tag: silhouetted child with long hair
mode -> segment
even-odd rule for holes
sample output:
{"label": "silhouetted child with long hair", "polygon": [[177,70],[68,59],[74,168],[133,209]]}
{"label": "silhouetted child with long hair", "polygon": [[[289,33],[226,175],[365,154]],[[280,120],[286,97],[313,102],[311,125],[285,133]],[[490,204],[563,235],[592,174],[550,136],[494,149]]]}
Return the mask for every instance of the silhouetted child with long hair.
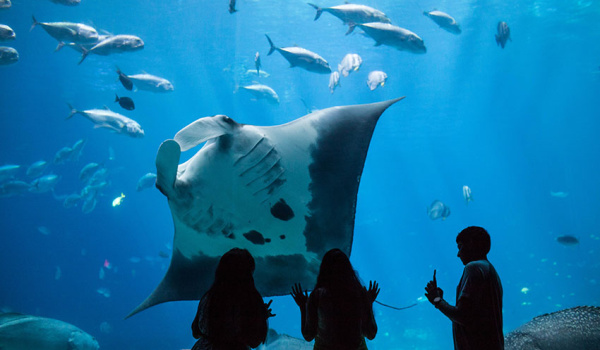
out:
{"label": "silhouetted child with long hair", "polygon": [[268,328],[267,319],[272,316],[270,307],[271,301],[265,305],[261,296],[255,287],[253,276],[255,265],[254,259],[248,251],[244,249],[234,248],[223,255],[220,260],[215,273],[215,279],[211,287],[200,300],[197,313],[192,325],[192,331],[194,338],[199,339],[191,350],[246,350],[257,347],[266,340]]}
{"label": "silhouetted child with long hair", "polygon": [[292,295],[301,312],[301,330],[306,341],[315,340],[314,350],[363,350],[367,348],[364,338],[374,339],[377,329],[372,306],[379,292],[378,282],[370,282],[368,290],[361,284],[346,254],[338,249],[332,249],[323,256],[316,285],[309,297],[307,292],[303,293],[300,283],[292,287]]}

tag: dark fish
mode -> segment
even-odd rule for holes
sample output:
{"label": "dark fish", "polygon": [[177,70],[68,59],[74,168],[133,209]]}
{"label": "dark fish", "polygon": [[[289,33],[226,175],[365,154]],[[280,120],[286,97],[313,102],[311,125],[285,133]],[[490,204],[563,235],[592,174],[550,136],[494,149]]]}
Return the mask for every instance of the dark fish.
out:
{"label": "dark fish", "polygon": [[556,238],[557,242],[564,245],[569,246],[573,246],[579,244],[579,240],[575,237],[570,235],[564,235]]}
{"label": "dark fish", "polygon": [[124,88],[130,91],[133,89],[133,82],[129,79],[130,78],[126,75],[117,67],[117,71],[116,71],[119,76],[119,79],[122,84]]}
{"label": "dark fish", "polygon": [[495,39],[498,46],[499,44],[504,49],[506,42],[509,40],[513,41],[510,37],[510,29],[507,24],[507,23],[502,21],[498,23],[497,28],[497,32],[499,32],[495,35]]}
{"label": "dark fish", "polygon": [[229,13],[231,14],[235,12],[237,12],[237,10],[235,8],[236,4],[236,0],[230,0],[229,3]]}
{"label": "dark fish", "polygon": [[133,110],[136,108],[132,99],[128,97],[119,97],[117,94],[116,97],[115,102],[118,102],[121,107],[127,110]]}

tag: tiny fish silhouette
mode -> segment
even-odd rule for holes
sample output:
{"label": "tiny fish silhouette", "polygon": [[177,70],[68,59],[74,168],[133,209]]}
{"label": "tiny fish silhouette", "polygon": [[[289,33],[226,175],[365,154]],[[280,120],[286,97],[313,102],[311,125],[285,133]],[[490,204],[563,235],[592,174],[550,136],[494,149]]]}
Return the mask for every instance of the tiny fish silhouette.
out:
{"label": "tiny fish silhouette", "polygon": [[116,94],[115,102],[118,102],[121,107],[127,110],[133,110],[136,108],[132,99],[128,97],[120,97],[117,95]]}

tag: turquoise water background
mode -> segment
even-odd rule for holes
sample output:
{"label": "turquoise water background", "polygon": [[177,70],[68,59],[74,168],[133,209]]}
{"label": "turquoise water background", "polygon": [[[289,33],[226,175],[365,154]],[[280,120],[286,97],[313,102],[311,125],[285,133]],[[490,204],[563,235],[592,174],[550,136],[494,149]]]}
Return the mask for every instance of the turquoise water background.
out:
{"label": "turquoise water background", "polygon": [[[369,349],[448,349],[452,347],[451,323],[423,299],[424,288],[434,270],[447,299],[453,301],[463,267],[456,255],[455,235],[469,224],[486,227],[493,238],[489,258],[500,274],[504,288],[504,328],[507,333],[537,315],[579,305],[600,305],[600,233],[597,220],[600,207],[600,107],[600,1],[398,1],[386,0],[361,2],[385,12],[394,24],[417,33],[425,42],[427,54],[418,55],[383,46],[377,47],[358,30],[347,36],[340,20],[326,13],[314,22],[315,10],[300,0],[238,0],[236,13],[229,14],[227,1],[149,1],[85,0],[77,7],[65,7],[41,0],[14,0],[12,8],[0,11],[0,21],[16,31],[17,40],[1,44],[18,49],[19,63],[0,67],[0,165],[22,165],[18,178],[25,178],[24,169],[37,160],[51,161],[58,150],[81,139],[87,140],[79,161],[50,165],[47,172],[62,176],[54,192],[63,195],[81,190],[78,173],[89,162],[103,162],[109,170],[110,186],[102,192],[95,210],[85,215],[79,207],[66,208],[49,193],[17,195],[0,199],[0,307],[4,310],[55,318],[77,325],[97,338],[102,349],[189,349],[194,343],[190,329],[197,302],[176,302],[159,305],[124,321],[124,317],[154,289],[166,271],[174,232],[166,198],[155,188],[136,193],[137,180],[148,172],[155,172],[154,161],[158,145],[196,118],[223,113],[244,124],[275,125],[289,122],[314,109],[407,97],[384,113],[374,133],[360,185],[351,260],[364,282],[376,279],[381,285],[380,301],[397,306],[419,304],[402,312],[374,305],[379,331]],[[32,14],[41,22],[71,21],[85,23],[114,34],[134,34],[145,40],[144,50],[108,56],[91,55],[79,66],[80,54],[68,48],[53,52],[57,42],[39,27],[30,31]],[[329,77],[290,67],[278,53],[268,56],[266,33],[280,47],[298,45],[322,55],[334,69],[347,53],[358,53],[364,61],[360,70],[340,79],[342,85],[331,94],[328,88]],[[146,137],[137,140],[94,127],[79,115],[67,121],[69,103],[80,110],[106,106],[141,123]],[[118,83],[115,65],[128,74],[147,72],[170,80],[176,88],[172,93],[128,92]],[[291,297],[273,297],[271,328],[300,338],[300,315]],[[272,105],[235,89],[255,80],[272,87],[280,96],[280,105]],[[436,8],[455,17],[463,31],[456,36],[441,29],[422,13]],[[445,220],[430,220],[425,209],[436,198],[449,205],[452,214]],[[371,70],[384,70],[389,77],[385,85],[370,92],[365,83]],[[498,20],[509,24],[512,38],[502,50],[494,41]],[[256,79],[244,73],[253,67],[256,51],[270,77]],[[114,94],[132,97],[137,109],[127,112],[114,103]],[[578,237],[579,245],[565,246],[555,240],[564,234]],[[474,200],[467,205],[461,192],[464,185],[471,187]],[[122,192],[126,196],[119,207],[110,205]],[[335,6],[338,2],[322,1],[320,6]],[[108,297],[98,292],[101,287],[111,291]]]}

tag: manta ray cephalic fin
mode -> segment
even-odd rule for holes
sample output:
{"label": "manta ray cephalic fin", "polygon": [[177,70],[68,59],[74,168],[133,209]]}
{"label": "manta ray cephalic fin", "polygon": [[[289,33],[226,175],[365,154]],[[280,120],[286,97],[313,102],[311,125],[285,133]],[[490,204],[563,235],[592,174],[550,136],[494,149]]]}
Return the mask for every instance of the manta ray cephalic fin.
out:
{"label": "manta ray cephalic fin", "polygon": [[156,160],[157,174],[156,187],[167,197],[174,193],[174,186],[176,178],[179,160],[180,160],[181,151],[180,146],[175,140],[166,140],[161,144],[157,154]]}

